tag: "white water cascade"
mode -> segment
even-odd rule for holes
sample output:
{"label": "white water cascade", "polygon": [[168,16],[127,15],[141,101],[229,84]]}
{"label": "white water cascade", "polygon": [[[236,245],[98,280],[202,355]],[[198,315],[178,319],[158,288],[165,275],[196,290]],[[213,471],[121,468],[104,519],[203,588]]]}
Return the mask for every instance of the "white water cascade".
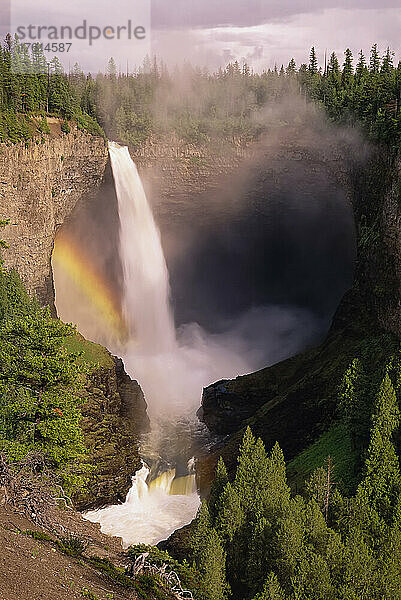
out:
{"label": "white water cascade", "polygon": [[[120,221],[120,256],[124,274],[123,306],[130,337],[123,356],[127,372],[138,380],[145,394],[153,427],[153,441],[164,434],[163,423],[175,423],[183,417],[194,422],[203,387],[222,377],[232,377],[250,370],[251,366],[245,363],[234,349],[227,349],[227,341],[205,334],[197,324],[186,325],[176,334],[169,294],[169,278],[160,238],[139,174],[127,148],[110,141],[109,148],[117,196]],[[103,532],[122,537],[125,545],[142,542],[154,544],[167,537],[176,529],[191,521],[200,503],[195,486],[195,476],[189,467],[186,476],[175,477],[175,464],[169,462],[171,469],[149,482],[149,469],[145,465],[133,478],[133,484],[124,504],[109,507],[87,513],[85,518],[101,524]],[[171,444],[180,445],[180,436],[177,432]],[[157,452],[157,443],[153,450]]]}
{"label": "white water cascade", "polygon": [[133,484],[123,504],[109,507],[98,511],[92,511],[86,514],[86,518],[94,522],[99,522],[103,533],[123,538],[124,547],[140,543],[156,544],[178,528],[191,521],[199,507],[199,499],[195,489],[193,476],[175,478],[175,470],[167,471],[148,484],[149,469],[144,465],[133,478]]}

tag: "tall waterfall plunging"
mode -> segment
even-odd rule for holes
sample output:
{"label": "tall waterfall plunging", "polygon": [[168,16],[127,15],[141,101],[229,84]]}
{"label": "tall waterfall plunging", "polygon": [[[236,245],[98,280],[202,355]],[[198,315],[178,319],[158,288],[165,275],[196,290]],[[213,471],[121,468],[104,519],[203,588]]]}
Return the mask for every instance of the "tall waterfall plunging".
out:
{"label": "tall waterfall plunging", "polygon": [[151,354],[171,351],[175,344],[175,335],[173,317],[170,305],[168,272],[160,240],[160,234],[157,228],[136,167],[129,154],[128,148],[111,142],[109,148],[117,195],[120,220],[120,256],[124,275],[123,307],[130,335],[142,353]]}
{"label": "tall waterfall plunging", "polygon": [[160,234],[153,217],[139,174],[127,148],[110,141],[109,149],[118,202],[120,225],[120,257],[123,269],[123,308],[130,336],[127,346],[123,351],[126,367],[132,376],[139,380],[148,402],[150,415],[155,420],[192,415],[199,405],[202,387],[224,376],[232,376],[247,370],[249,366],[234,353],[223,347],[217,337],[206,336],[199,326],[192,324],[183,327],[176,333],[170,299],[169,277],[161,243]]}
{"label": "tall waterfall plunging", "polygon": [[[170,303],[168,271],[163,253],[159,231],[155,223],[139,174],[127,148],[110,141],[109,149],[118,202],[120,225],[120,255],[123,271],[123,307],[129,331],[129,339],[124,349],[116,349],[122,355],[128,373],[137,379],[144,391],[152,421],[152,433],[142,447],[142,454],[147,464],[133,478],[133,484],[124,504],[86,513],[89,520],[101,523],[104,532],[123,537],[125,545],[139,542],[156,543],[193,519],[200,502],[196,489],[192,458],[196,440],[202,437],[202,431],[194,413],[199,405],[203,387],[222,377],[232,377],[251,369],[240,357],[236,344],[218,336],[209,336],[196,324],[189,324],[175,332],[173,312]],[[155,465],[154,476],[149,468]]]}

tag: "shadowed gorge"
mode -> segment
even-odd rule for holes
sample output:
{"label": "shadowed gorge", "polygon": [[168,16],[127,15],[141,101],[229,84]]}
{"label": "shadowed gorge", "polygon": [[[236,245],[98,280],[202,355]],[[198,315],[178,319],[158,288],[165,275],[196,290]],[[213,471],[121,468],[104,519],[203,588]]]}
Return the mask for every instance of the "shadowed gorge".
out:
{"label": "shadowed gorge", "polygon": [[[74,287],[63,285],[63,263],[57,260],[60,242],[66,237],[78,245],[84,231],[91,241],[88,256],[93,252],[95,268],[102,274],[106,288],[119,290],[121,314],[126,326],[127,337],[124,343],[105,329],[91,332],[123,355],[129,374],[138,378],[147,399],[154,429],[150,453],[141,450],[149,470],[134,477],[132,488],[124,504],[87,514],[89,519],[101,522],[104,531],[117,532],[126,541],[158,541],[171,530],[161,516],[159,535],[155,512],[160,513],[172,502],[171,524],[176,523],[173,511],[182,510],[184,523],[193,516],[198,503],[196,494],[182,495],[181,505],[163,484],[163,473],[174,472],[180,462],[181,477],[189,476],[185,464],[193,455],[202,454],[212,442],[204,433],[185,450],[179,443],[176,454],[162,454],[167,421],[173,430],[188,418],[189,436],[194,435],[197,426],[192,424],[201,388],[225,374],[242,375],[256,368],[282,360],[319,340],[326,332],[334,309],[352,279],[354,252],[354,235],[350,205],[344,185],[347,174],[346,159],[354,141],[345,137],[346,147],[341,149],[343,132],[326,127],[320,114],[311,112],[316,124],[275,129],[252,148],[252,159],[246,157],[239,166],[234,163],[229,174],[205,170],[201,193],[184,199],[177,188],[178,200],[154,196],[157,185],[157,159],[149,177],[149,164],[145,170],[156,217],[161,225],[161,246],[136,169],[126,150],[111,142],[110,149],[117,194],[119,227],[116,223],[116,199],[108,183],[98,192],[98,209],[90,211],[78,209],[57,237],[53,261],[57,294],[65,303],[57,306],[63,319],[77,321],[81,330],[85,331],[87,315],[101,327],[101,315],[85,307],[90,299],[74,295]],[[109,238],[104,245],[100,225],[110,221]],[[147,494],[154,480],[162,482],[157,493]],[[107,275],[113,265],[119,265],[109,280]],[[142,523],[141,534],[135,533],[139,517]],[[230,418],[230,427],[235,428],[235,418]],[[333,256],[338,259],[333,268]]]}

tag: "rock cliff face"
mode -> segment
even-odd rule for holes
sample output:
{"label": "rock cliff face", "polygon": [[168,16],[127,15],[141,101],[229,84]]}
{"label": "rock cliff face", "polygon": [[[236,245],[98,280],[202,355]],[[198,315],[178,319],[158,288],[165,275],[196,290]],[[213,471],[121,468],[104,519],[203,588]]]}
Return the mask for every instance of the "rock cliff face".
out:
{"label": "rock cliff face", "polygon": [[113,357],[107,352],[106,362],[94,370],[88,378],[85,402],[82,408],[83,419],[82,425],[88,450],[88,463],[94,468],[86,490],[74,499],[76,506],[81,509],[93,508],[123,501],[131,485],[131,477],[141,465],[138,446],[138,435],[149,431],[149,419],[146,411],[147,407],[143,393],[138,383],[130,378],[126,373],[121,359]]}
{"label": "rock cliff face", "polygon": [[[382,224],[384,235],[384,240],[393,264],[394,285],[393,289],[394,293],[389,303],[386,307],[381,307],[379,311],[379,318],[384,328],[394,333],[397,337],[401,339],[401,201],[401,194],[399,188],[396,195],[393,190],[386,199],[383,207],[382,220]],[[401,160],[400,163],[400,174],[398,182],[398,186],[400,186],[401,178]]]}
{"label": "rock cliff face", "polygon": [[4,255],[5,266],[16,268],[30,293],[34,294],[41,304],[53,304],[54,294],[51,269],[51,257],[56,229],[64,223],[79,200],[86,195],[92,195],[102,180],[108,156],[105,141],[99,137],[94,137],[73,129],[69,135],[51,135],[44,137],[44,143],[19,144],[11,146],[0,145],[0,218],[9,218],[10,222],[3,234],[10,247]]}
{"label": "rock cliff face", "polygon": [[252,156],[255,145],[240,138],[217,142],[213,144],[191,144],[172,134],[168,136],[152,137],[146,141],[142,146],[132,153],[133,158],[145,181],[152,190],[156,203],[156,208],[167,200],[171,202],[186,205],[192,196],[214,188],[218,183],[220,177],[233,171],[243,160]]}
{"label": "rock cliff face", "polygon": [[401,156],[391,164],[382,155],[374,156],[374,163],[369,176],[365,178],[366,183],[356,190],[354,202],[355,210],[360,233],[359,237],[360,253],[359,269],[356,278],[356,286],[361,292],[371,310],[384,330],[392,333],[401,339]]}

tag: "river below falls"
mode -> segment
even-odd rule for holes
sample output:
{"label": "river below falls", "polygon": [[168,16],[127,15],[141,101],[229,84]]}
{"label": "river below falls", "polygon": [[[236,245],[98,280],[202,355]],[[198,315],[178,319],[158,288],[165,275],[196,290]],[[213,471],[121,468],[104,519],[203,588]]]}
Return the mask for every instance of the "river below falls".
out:
{"label": "river below falls", "polygon": [[102,533],[122,538],[124,547],[141,543],[154,545],[165,539],[176,530],[187,524],[195,517],[200,501],[196,486],[194,453],[207,452],[208,446],[215,442],[200,422],[193,418],[179,420],[175,422],[155,421],[151,432],[141,439],[141,454],[143,458],[143,467],[132,477],[132,486],[128,493],[124,503],[86,512],[85,519],[101,524]]}

